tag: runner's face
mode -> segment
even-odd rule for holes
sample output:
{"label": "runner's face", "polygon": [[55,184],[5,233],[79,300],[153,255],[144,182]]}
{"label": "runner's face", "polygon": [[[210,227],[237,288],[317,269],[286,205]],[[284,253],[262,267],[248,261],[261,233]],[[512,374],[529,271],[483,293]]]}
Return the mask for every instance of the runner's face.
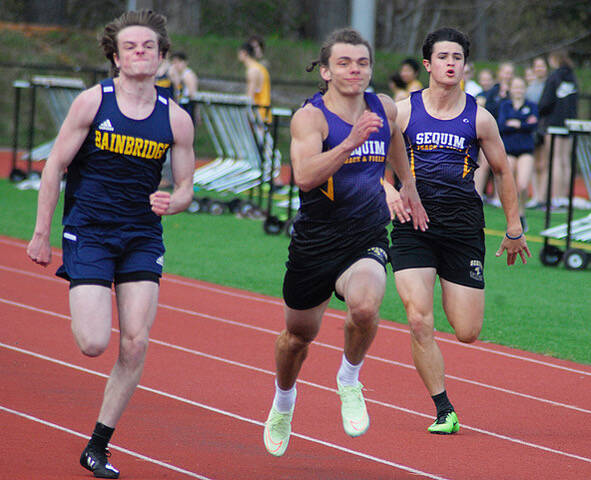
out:
{"label": "runner's face", "polygon": [[459,84],[463,77],[464,65],[465,61],[463,49],[461,45],[455,42],[445,41],[435,42],[430,60],[423,60],[423,64],[433,80],[444,85],[454,85]]}
{"label": "runner's face", "polygon": [[369,50],[365,45],[356,45],[341,43],[336,43],[332,48],[328,67],[322,66],[320,70],[322,78],[329,83],[329,88],[335,88],[345,94],[355,94],[363,93],[369,84],[372,73]]}
{"label": "runner's face", "polygon": [[156,33],[149,28],[141,26],[131,26],[125,28],[120,31],[117,37],[117,42],[118,52],[114,54],[115,63],[119,68],[121,75],[133,77],[147,77],[154,76],[162,59],[162,55],[159,51],[158,38]]}

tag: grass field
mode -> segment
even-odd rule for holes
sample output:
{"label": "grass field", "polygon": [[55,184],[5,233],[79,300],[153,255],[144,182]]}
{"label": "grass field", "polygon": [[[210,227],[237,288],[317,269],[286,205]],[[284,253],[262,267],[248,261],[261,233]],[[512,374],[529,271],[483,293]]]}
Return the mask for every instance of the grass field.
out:
{"label": "grass field", "polygon": [[[501,210],[485,206],[487,223],[485,276],[487,285],[485,321],[481,339],[487,341],[584,363],[591,364],[591,330],[587,322],[591,321],[591,271],[569,271],[562,267],[543,267],[538,257],[543,240],[536,234],[543,228],[543,212],[533,211],[528,214],[530,226],[529,244],[533,255],[527,264],[507,267],[505,259],[497,259],[494,254],[497,249],[504,231],[504,218]],[[235,218],[231,215],[213,216],[202,214],[181,214],[163,219],[167,251],[164,270],[167,272],[280,297],[283,274],[289,240],[285,235],[269,236],[263,232],[261,221]],[[34,227],[37,191],[18,191],[9,181],[2,179],[0,183],[0,204],[3,213],[0,219],[0,232],[5,235],[28,240]],[[380,312],[383,319],[406,323],[402,306],[396,292],[393,276],[390,272],[386,295]],[[451,332],[440,305],[440,292],[437,288],[435,304],[436,329]],[[61,230],[59,223],[62,206],[60,202],[55,216],[52,233],[52,244],[59,247]],[[552,226],[565,222],[565,214],[553,214]],[[344,304],[333,299],[331,307],[342,309]],[[576,212],[576,219],[588,212]],[[55,261],[49,268],[56,269],[58,265]],[[278,327],[283,319],[277,318]]]}

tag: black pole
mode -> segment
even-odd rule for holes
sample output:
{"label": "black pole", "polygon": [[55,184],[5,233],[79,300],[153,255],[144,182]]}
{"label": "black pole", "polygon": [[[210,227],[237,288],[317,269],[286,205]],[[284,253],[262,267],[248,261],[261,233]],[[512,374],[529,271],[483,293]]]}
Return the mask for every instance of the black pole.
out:
{"label": "black pole", "polygon": [[291,162],[291,157],[289,161],[290,173],[290,181],[288,197],[288,202],[287,217],[289,221],[292,218],[293,212],[292,202],[295,185],[295,180],[293,172],[293,168]]}
{"label": "black pole", "polygon": [[573,206],[574,186],[576,167],[576,147],[578,134],[573,134],[573,139],[571,155],[571,169],[569,189],[569,200],[567,216],[567,229],[566,246],[566,250],[570,249],[571,237],[571,224],[573,213]]}
{"label": "black pole", "polygon": [[29,153],[27,171],[28,176],[32,171],[32,162],[34,139],[35,120],[35,116],[36,92],[36,86],[32,84],[31,98],[31,102],[29,122],[29,128],[28,149]]}
{"label": "black pole", "polygon": [[17,166],[18,148],[19,127],[20,107],[20,87],[15,85],[15,99],[13,121],[13,127],[14,131],[12,156],[12,174],[16,171]]}
{"label": "black pole", "polygon": [[[550,147],[548,169],[548,176],[546,198],[545,225],[544,229],[548,229],[550,224],[551,208],[552,187],[553,165],[553,158],[555,138],[555,134],[553,132],[550,136]],[[546,249],[548,245],[549,241],[549,237],[545,235],[544,240],[544,249]]]}
{"label": "black pole", "polygon": [[269,186],[267,208],[267,218],[271,216],[274,185],[273,172],[275,164],[276,158],[276,150],[278,130],[279,118],[276,114],[273,118],[273,131],[272,135],[273,141],[273,151],[270,160],[269,183],[268,181]]}

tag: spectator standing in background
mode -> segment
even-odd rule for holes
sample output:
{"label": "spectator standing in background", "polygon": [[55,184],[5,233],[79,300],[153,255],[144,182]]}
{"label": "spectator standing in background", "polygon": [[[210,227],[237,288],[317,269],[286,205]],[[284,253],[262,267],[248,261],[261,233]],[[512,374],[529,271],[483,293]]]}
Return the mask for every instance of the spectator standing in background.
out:
{"label": "spectator standing in background", "polygon": [[496,74],[497,82],[488,92],[485,107],[497,120],[498,118],[498,109],[501,101],[505,99],[509,98],[509,87],[514,74],[514,66],[512,62],[504,62],[500,64]]}
{"label": "spectator standing in background", "polygon": [[407,90],[406,89],[407,85],[402,79],[399,72],[396,72],[390,76],[389,81],[389,87],[392,93],[392,98],[396,101],[402,100],[408,96]]}
{"label": "spectator standing in background", "polygon": [[[549,64],[553,70],[546,82],[538,106],[539,112],[545,127],[564,127],[566,119],[577,117],[577,104],[578,98],[577,83],[573,68],[573,63],[566,50],[556,50],[549,55]],[[561,207],[566,206],[571,169],[570,162],[570,155],[572,147],[572,137],[557,135],[555,139],[553,157],[552,202],[554,207]],[[550,135],[546,135],[544,141],[548,159],[550,148]]]}
{"label": "spectator standing in background", "polygon": [[423,86],[419,79],[420,66],[418,62],[413,58],[407,58],[400,64],[399,74],[402,80],[406,85],[406,96],[405,98],[409,96],[411,92],[419,90],[423,88]]}
{"label": "spectator standing in background", "polygon": [[238,52],[238,60],[245,66],[246,72],[246,95],[251,98],[254,104],[259,106],[259,113],[261,118],[267,123],[271,122],[272,117],[270,108],[271,104],[271,89],[270,76],[268,70],[259,62],[255,59],[255,50],[249,42],[245,42],[240,48]]}
{"label": "spectator standing in background", "polygon": [[[512,62],[504,62],[499,65],[497,72],[497,83],[487,92],[485,107],[493,116],[498,122],[498,115],[500,103],[504,100],[509,98],[509,87],[514,74],[514,66]],[[486,186],[490,178],[490,170],[486,168],[478,175],[477,180],[482,186],[482,192],[486,192]],[[502,205],[495,187],[495,183],[493,180],[494,195],[488,200],[488,204],[498,207]],[[483,166],[486,160],[481,152],[481,161]]]}
{"label": "spectator standing in background", "polygon": [[170,74],[171,64],[167,56],[163,60],[157,71],[155,80],[155,84],[165,89],[168,94],[170,98],[174,99],[174,88]]}
{"label": "spectator standing in background", "polygon": [[493,75],[491,69],[482,69],[478,74],[478,82],[482,89],[482,90],[476,97],[477,103],[481,106],[485,106],[487,94],[495,84]]}
{"label": "spectator standing in background", "polygon": [[256,34],[254,34],[249,37],[248,42],[253,48],[254,52],[254,58],[260,63],[268,70],[270,68],[270,64],[268,60],[264,57],[265,46],[263,37]]}
{"label": "spectator standing in background", "polygon": [[526,83],[522,77],[514,77],[510,85],[510,99],[502,101],[499,107],[499,115],[498,120],[499,128],[511,168],[513,172],[517,187],[520,221],[524,232],[528,231],[527,222],[525,216],[525,205],[533,167],[534,135],[538,122],[537,105],[525,99]]}
{"label": "spectator standing in background", "polygon": [[[485,199],[486,188],[490,174],[490,168],[482,151],[480,151],[478,161],[479,167],[474,174],[475,187],[481,198]],[[483,69],[478,74],[478,82],[483,90],[475,96],[478,106],[485,107],[487,96],[490,91],[495,84],[493,73],[490,69]]]}
{"label": "spectator standing in background", "polygon": [[189,114],[195,126],[197,116],[196,113],[196,105],[195,98],[198,88],[198,78],[194,71],[188,66],[187,55],[183,52],[176,52],[171,55],[171,61],[172,67],[170,70],[170,75],[174,86],[175,96],[175,101]]}
{"label": "spectator standing in background", "polygon": [[[534,168],[532,174],[532,200],[526,204],[526,208],[538,208],[543,206],[545,201],[547,187],[548,159],[544,146],[545,125],[539,118],[537,128],[534,134]],[[532,63],[531,69],[535,78],[528,85],[525,95],[526,100],[538,105],[541,97],[548,74],[548,67],[545,58],[541,57],[536,57]]]}

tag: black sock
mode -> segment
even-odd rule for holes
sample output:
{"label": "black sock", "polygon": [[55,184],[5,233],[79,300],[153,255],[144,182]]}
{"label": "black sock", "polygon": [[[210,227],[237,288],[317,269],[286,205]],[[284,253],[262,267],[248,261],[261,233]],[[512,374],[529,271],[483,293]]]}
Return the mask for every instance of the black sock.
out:
{"label": "black sock", "polygon": [[97,447],[103,450],[106,449],[109,442],[114,432],[114,428],[109,427],[99,422],[97,422],[89,443],[89,444]]}
{"label": "black sock", "polygon": [[448,398],[445,390],[439,394],[431,396],[435,404],[437,411],[437,417],[450,412],[455,410],[454,409]]}

